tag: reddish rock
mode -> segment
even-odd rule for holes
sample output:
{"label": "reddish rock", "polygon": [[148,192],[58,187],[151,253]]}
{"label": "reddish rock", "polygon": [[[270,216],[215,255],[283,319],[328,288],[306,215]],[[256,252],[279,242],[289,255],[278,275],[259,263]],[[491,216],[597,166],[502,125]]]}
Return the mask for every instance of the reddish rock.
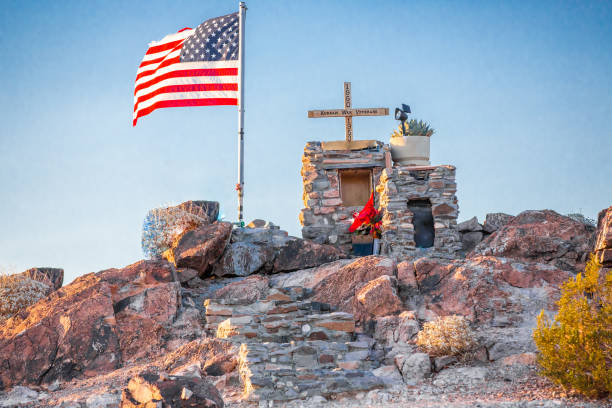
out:
{"label": "reddish rock", "polygon": [[612,206],[607,209],[600,211],[598,218],[598,225],[597,236],[594,251],[599,262],[605,267],[612,267]]}
{"label": "reddish rock", "polygon": [[20,274],[28,277],[33,280],[38,281],[47,285],[51,288],[51,291],[56,290],[62,287],[64,274],[64,270],[59,268],[40,267],[28,269]]}
{"label": "reddish rock", "polygon": [[457,212],[457,208],[456,208],[445,203],[432,207],[432,213],[434,216],[449,215],[453,214]]}
{"label": "reddish rock", "polygon": [[230,284],[216,291],[213,295],[213,299],[231,301],[232,304],[249,304],[267,297],[269,290],[269,280],[267,277],[260,275],[253,275],[244,279]]}
{"label": "reddish rock", "polygon": [[341,250],[331,245],[318,244],[311,241],[296,238],[288,241],[279,249],[274,262],[274,273],[292,271],[314,267],[327,263],[332,262],[346,256]]}
{"label": "reddish rock", "polygon": [[401,261],[397,266],[397,273],[398,283],[400,287],[417,287],[417,283],[416,278],[414,264],[412,261]]}
{"label": "reddish rock", "polygon": [[397,295],[396,287],[397,283],[395,278],[387,275],[384,275],[369,282],[356,293],[357,300],[369,315],[374,316],[386,316],[401,311],[403,306],[401,301]]}
{"label": "reddish rock", "polygon": [[161,260],[157,261],[147,260],[143,260],[119,269],[115,268],[101,271],[95,274],[109,284],[113,291],[118,293],[118,300],[129,295],[130,290],[135,287],[158,284],[159,283],[172,282],[172,267],[167,261]]}
{"label": "reddish rock", "polygon": [[560,295],[559,288],[572,274],[547,264],[523,263],[511,259],[480,256],[454,262],[445,267],[446,273],[434,286],[422,288],[425,296],[425,304],[428,309],[439,315],[459,314],[481,323],[492,323],[496,325],[511,325],[527,319],[533,320],[542,307],[554,310],[554,303]]}
{"label": "reddish rock", "polygon": [[516,216],[508,223],[479,244],[467,257],[472,257],[481,255],[513,258],[521,260],[543,263],[549,263],[555,267],[576,273],[582,270],[588,255],[592,249],[592,243],[594,228],[588,225],[550,210],[542,210],[540,211],[526,211]]}
{"label": "reddish rock", "polygon": [[[162,361],[162,368],[168,372],[177,372],[181,371],[186,367],[196,364],[202,364],[201,368],[206,372],[207,367],[223,361],[235,360],[237,352],[230,343],[214,338],[207,337],[192,341],[165,355]],[[227,364],[222,367],[228,368]]]}
{"label": "reddish rock", "polygon": [[217,389],[209,382],[201,378],[195,377],[173,376],[163,378],[158,374],[151,372],[144,372],[130,379],[127,387],[122,391],[121,408],[142,408],[158,406],[171,407],[189,407],[222,408],[224,403]]}
{"label": "reddish rock", "polygon": [[92,376],[115,369],[120,366],[121,357],[110,287],[99,276],[89,274],[76,279],[73,283],[58,290],[17,315],[7,320],[0,328],[0,388],[7,388],[19,384],[30,384],[49,383],[58,379],[64,381],[80,375]]}
{"label": "reddish rock", "polygon": [[427,291],[437,286],[436,285],[444,278],[448,275],[450,266],[448,261],[434,258],[419,258],[414,263],[414,267],[416,280],[419,287],[422,291]]}
{"label": "reddish rock", "polygon": [[172,247],[163,254],[169,261],[174,263],[176,267],[196,269],[202,277],[208,274],[213,266],[219,259],[222,255],[230,239],[232,227],[231,223],[225,222],[216,222],[186,232],[181,235],[173,242]]}
{"label": "reddish rock", "polygon": [[501,364],[506,366],[519,365],[532,365],[530,366],[536,365],[537,358],[536,354],[531,352],[516,354],[505,357],[501,359]]}
{"label": "reddish rock", "polygon": [[145,287],[139,292],[121,300],[114,305],[120,343],[124,362],[136,360],[147,357],[153,357],[159,354],[163,349],[173,322],[178,314],[180,303],[180,283],[172,282]]}
{"label": "reddish rock", "polygon": [[384,275],[395,276],[396,272],[396,264],[392,259],[380,256],[368,256],[360,258],[349,264],[340,268],[337,272],[326,277],[315,286],[313,290],[314,294],[312,300],[330,304],[342,311],[355,314],[357,319],[365,316],[359,316],[363,311],[362,307],[356,299],[356,293],[372,280]]}
{"label": "reddish rock", "polygon": [[271,276],[270,281],[273,287],[278,287],[282,288],[289,287],[300,287],[312,289],[327,277],[336,273],[344,266],[352,262],[352,260],[343,259],[316,267],[287,273],[278,274]]}

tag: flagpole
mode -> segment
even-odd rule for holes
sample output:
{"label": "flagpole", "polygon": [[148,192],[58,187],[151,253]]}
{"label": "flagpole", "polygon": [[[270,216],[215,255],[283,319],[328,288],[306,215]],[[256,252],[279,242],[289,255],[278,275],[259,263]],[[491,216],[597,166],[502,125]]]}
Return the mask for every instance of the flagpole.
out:
{"label": "flagpole", "polygon": [[245,3],[241,1],[239,4],[239,49],[238,53],[239,63],[239,78],[238,87],[239,91],[238,112],[238,143],[239,169],[239,182],[236,188],[238,195],[238,223],[240,227],[244,227],[243,212],[244,180],[244,36],[245,14],[247,9]]}

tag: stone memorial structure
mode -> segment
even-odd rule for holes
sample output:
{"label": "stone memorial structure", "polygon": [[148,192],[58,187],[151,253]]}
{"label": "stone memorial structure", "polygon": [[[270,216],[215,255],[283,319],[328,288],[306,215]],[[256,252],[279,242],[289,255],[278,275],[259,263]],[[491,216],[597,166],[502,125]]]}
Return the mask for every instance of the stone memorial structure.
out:
{"label": "stone memorial structure", "polygon": [[422,166],[409,166],[392,162],[388,144],[375,140],[353,140],[352,116],[375,116],[388,114],[388,108],[351,109],[350,83],[344,83],[345,109],[309,111],[309,117],[346,117],[346,141],[323,142],[313,141],[306,144],[302,158],[303,197],[304,207],[300,213],[303,237],[321,243],[335,245],[350,253],[353,236],[347,231],[352,222],[353,213],[358,211],[365,205],[372,191],[376,191],[375,206],[383,212],[381,253],[400,259],[420,254],[448,258],[452,258],[461,248],[460,236],[457,230],[458,202],[456,195],[455,167],[448,165]]}

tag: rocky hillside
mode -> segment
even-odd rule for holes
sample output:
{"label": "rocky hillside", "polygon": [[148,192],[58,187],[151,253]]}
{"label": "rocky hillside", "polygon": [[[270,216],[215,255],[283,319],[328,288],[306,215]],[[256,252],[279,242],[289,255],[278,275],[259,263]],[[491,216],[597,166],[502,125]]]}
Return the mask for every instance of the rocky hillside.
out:
{"label": "rocky hillside", "polygon": [[[514,217],[487,218],[485,225],[463,226],[463,233],[481,232],[466,255],[453,260],[424,258],[395,260],[381,255],[350,259],[336,248],[288,236],[284,231],[268,228],[232,229],[230,223],[209,222],[178,237],[162,259],[84,275],[65,287],[55,286],[46,297],[0,324],[0,406],[108,407],[191,406],[195,407],[252,406],[455,406],[606,406],[607,401],[589,401],[565,394],[535,374],[535,348],[531,336],[536,316],[543,308],[553,314],[561,283],[582,269],[589,253],[595,249],[606,263],[611,250],[612,207],[600,216],[599,229],[552,211],[527,211]],[[475,346],[461,358],[423,353],[414,342],[424,323],[449,314],[467,317],[474,331]]]}

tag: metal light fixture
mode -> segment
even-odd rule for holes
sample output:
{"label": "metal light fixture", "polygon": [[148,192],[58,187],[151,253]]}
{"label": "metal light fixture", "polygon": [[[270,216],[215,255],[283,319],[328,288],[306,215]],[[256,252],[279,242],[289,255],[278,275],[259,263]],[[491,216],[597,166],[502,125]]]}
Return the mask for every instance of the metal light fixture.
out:
{"label": "metal light fixture", "polygon": [[405,126],[405,122],[408,118],[408,114],[411,113],[410,106],[406,104],[402,104],[402,108],[396,108],[395,111],[395,119],[401,121],[402,129],[402,135],[406,135]]}

